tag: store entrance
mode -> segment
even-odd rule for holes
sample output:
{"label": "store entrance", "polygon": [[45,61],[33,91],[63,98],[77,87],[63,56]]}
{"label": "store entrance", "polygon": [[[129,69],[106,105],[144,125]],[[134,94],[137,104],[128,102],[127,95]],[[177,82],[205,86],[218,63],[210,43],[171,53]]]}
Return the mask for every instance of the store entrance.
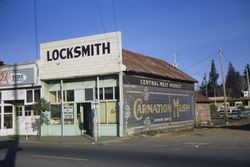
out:
{"label": "store entrance", "polygon": [[77,112],[79,116],[77,117],[80,119],[79,122],[79,127],[82,132],[82,135],[85,134],[93,136],[92,135],[92,129],[93,123],[92,125],[93,119],[91,107],[91,103],[78,103],[77,106]]}

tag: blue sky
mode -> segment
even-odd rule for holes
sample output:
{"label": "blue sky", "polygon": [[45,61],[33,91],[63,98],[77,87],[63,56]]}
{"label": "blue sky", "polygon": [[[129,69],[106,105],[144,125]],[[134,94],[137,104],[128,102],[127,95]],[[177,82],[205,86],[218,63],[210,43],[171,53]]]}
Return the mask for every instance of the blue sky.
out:
{"label": "blue sky", "polygon": [[[200,81],[205,73],[210,73],[211,59],[215,60],[217,71],[220,73],[218,48],[223,48],[225,71],[226,72],[230,60],[235,68],[242,73],[245,65],[250,63],[250,0],[112,0],[96,0],[36,0],[37,16],[37,38],[39,43],[104,33],[105,32],[122,31],[122,45],[124,49],[130,50],[154,57],[162,59],[172,64],[174,52],[177,57],[178,68]],[[36,60],[36,55],[34,9],[34,0],[0,0],[0,59],[9,64]]]}

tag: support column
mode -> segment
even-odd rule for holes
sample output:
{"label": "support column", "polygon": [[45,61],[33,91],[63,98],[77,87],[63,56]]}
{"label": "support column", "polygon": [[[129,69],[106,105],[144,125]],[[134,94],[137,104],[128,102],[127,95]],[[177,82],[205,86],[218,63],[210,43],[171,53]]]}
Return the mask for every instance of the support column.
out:
{"label": "support column", "polygon": [[61,99],[61,135],[63,138],[64,134],[64,109],[63,102],[64,98],[63,87],[63,80],[61,80],[60,83]]}
{"label": "support column", "polygon": [[119,114],[120,112],[119,117],[119,137],[123,137],[124,133],[123,132],[123,108],[124,104],[123,93],[123,73],[121,70],[119,73]]}
{"label": "support column", "polygon": [[97,110],[97,115],[98,119],[97,117],[98,123],[98,128],[97,133],[99,134],[97,134],[100,139],[100,98],[99,85],[100,85],[99,82],[99,76],[97,76],[97,101],[98,105]]}

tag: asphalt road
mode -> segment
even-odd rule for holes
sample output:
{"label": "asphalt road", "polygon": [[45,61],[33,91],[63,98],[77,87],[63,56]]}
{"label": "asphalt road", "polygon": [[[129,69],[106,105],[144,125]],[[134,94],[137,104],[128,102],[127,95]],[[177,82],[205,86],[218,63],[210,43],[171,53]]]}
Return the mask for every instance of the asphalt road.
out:
{"label": "asphalt road", "polygon": [[168,167],[166,166],[175,167],[179,166],[192,167],[208,166],[229,167],[234,166],[241,167],[250,165],[250,150],[242,147],[236,148],[204,147],[204,143],[183,143],[178,144],[178,141],[174,146],[170,147],[166,145],[150,145],[150,143],[146,143],[146,145],[142,145],[136,146],[128,143],[118,144],[96,145],[62,145],[42,144],[44,145],[30,144],[25,144],[21,145],[22,149],[18,152],[16,162],[16,167],[25,167],[29,166],[40,167],[65,167],[102,166],[106,167],[115,166],[133,166],[144,167],[159,166]]}
{"label": "asphalt road", "polygon": [[[218,128],[213,128],[197,129],[190,131],[169,133],[151,136],[140,136],[127,140],[123,140],[120,142],[111,142],[100,144],[74,144],[52,143],[22,143],[18,145],[19,149],[15,160],[16,164],[15,167],[87,167],[91,166],[96,167],[102,166],[103,167],[121,167],[156,167],[160,166],[165,167],[196,167],[232,167],[234,166],[239,167],[250,166],[250,122],[249,124]],[[0,163],[1,161],[1,152],[0,154]]]}

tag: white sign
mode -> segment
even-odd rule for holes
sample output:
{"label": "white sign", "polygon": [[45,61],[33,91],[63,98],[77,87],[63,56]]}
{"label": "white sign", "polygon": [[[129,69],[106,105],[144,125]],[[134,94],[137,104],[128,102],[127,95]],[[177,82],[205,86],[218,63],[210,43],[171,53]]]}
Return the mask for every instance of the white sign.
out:
{"label": "white sign", "polygon": [[73,106],[64,106],[64,119],[73,119],[73,113],[74,115],[73,110]]}
{"label": "white sign", "polygon": [[42,80],[70,78],[84,76],[91,76],[103,74],[117,73],[121,70],[120,66],[122,58],[121,43],[121,32],[113,32],[115,33],[110,33],[85,37],[71,39],[65,40],[46,43],[41,44],[40,67],[40,76]]}
{"label": "white sign", "polygon": [[20,83],[26,80],[27,78],[25,74],[21,73],[14,73],[10,71],[0,71],[0,84],[9,84]]}

